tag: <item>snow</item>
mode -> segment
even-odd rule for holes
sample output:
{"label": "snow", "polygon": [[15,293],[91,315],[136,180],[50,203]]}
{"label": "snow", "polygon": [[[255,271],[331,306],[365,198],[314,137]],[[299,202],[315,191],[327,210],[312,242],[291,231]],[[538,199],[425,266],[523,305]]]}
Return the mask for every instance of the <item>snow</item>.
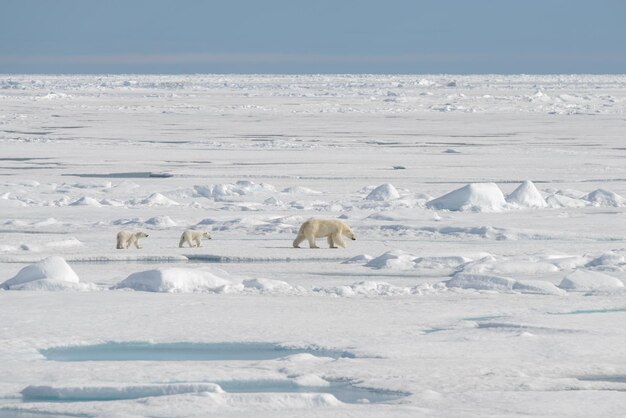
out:
{"label": "snow", "polygon": [[391,184],[386,183],[379,186],[375,188],[367,195],[365,199],[371,201],[388,201],[398,199],[400,195],[396,188]]}
{"label": "snow", "polygon": [[544,208],[548,206],[546,202],[541,194],[530,180],[526,180],[505,198],[508,203],[515,204],[521,207],[532,208]]}
{"label": "snow", "polygon": [[559,285],[560,288],[575,291],[590,291],[620,288],[625,287],[622,281],[609,275],[603,273],[579,269],[563,278]]}
{"label": "snow", "polygon": [[231,291],[232,282],[227,279],[220,277],[213,272],[182,268],[163,268],[137,272],[132,274],[114,286],[117,289],[130,289],[139,291],[156,292],[184,293],[191,292],[203,292],[226,293]]}
{"label": "snow", "polygon": [[1,288],[8,289],[31,282],[45,280],[51,280],[59,282],[76,283],[81,282],[78,276],[62,257],[54,256],[50,256],[34,264],[29,265],[23,268],[12,278],[7,280],[0,285]]}
{"label": "snow", "polygon": [[606,190],[602,189],[598,189],[589,193],[583,197],[583,199],[589,201],[595,206],[619,207],[626,205],[626,199],[619,195],[611,191]]}
{"label": "snow", "polygon": [[506,202],[504,196],[498,186],[494,183],[472,183],[444,195],[440,197],[427,202],[427,206],[432,209],[455,211],[498,211],[504,209]]}
{"label": "snow", "polygon": [[[368,418],[430,416],[621,416],[626,408],[623,379],[626,364],[624,320],[626,267],[626,167],[623,163],[626,75],[144,75],[0,75],[0,283],[0,416],[16,416],[18,411],[61,416],[120,417],[273,417],[356,416]],[[352,357],[333,358],[300,353],[267,360],[195,360],[176,358],[158,363],[134,360],[71,362],[47,360],[40,349],[143,342],[170,344],[255,343],[353,353]],[[294,249],[291,244],[302,222],[312,217],[343,219],[359,237],[345,248]],[[367,390],[400,392],[404,397],[379,403],[350,404],[322,390],[344,382]],[[140,249],[115,250],[115,235],[123,229],[148,231]],[[213,235],[199,248],[178,248],[181,232],[198,227]],[[22,398],[32,390],[33,396],[72,394],[81,402]],[[257,382],[256,391],[231,392],[226,382]],[[290,382],[292,392],[274,392],[262,382]],[[58,257],[44,273],[40,261]],[[365,199],[378,187],[382,200]],[[100,393],[120,399],[94,400]]]}

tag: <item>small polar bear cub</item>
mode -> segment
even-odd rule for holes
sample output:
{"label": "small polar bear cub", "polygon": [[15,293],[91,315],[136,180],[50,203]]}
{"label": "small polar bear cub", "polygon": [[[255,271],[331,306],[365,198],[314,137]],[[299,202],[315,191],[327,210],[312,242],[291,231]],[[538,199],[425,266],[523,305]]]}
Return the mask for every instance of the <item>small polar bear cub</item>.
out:
{"label": "small polar bear cub", "polygon": [[203,237],[208,238],[206,239],[211,239],[210,234],[206,231],[191,230],[187,230],[182,233],[179,244],[179,247],[182,248],[184,243],[188,243],[189,247],[194,247],[193,242],[195,242],[195,247],[201,247],[201,241]]}
{"label": "small polar bear cub", "polygon": [[298,234],[293,243],[293,247],[299,248],[299,244],[305,240],[308,240],[310,248],[319,248],[316,244],[316,238],[322,237],[326,237],[330,248],[337,248],[336,244],[344,248],[346,244],[342,237],[344,236],[352,240],[356,240],[355,235],[348,225],[339,220],[333,219],[321,219],[311,218],[303,223],[299,230]]}
{"label": "small polar bear cub", "polygon": [[148,237],[148,234],[141,231],[135,232],[124,230],[117,233],[117,244],[116,249],[128,249],[132,243],[137,249],[141,249],[138,243],[138,239]]}

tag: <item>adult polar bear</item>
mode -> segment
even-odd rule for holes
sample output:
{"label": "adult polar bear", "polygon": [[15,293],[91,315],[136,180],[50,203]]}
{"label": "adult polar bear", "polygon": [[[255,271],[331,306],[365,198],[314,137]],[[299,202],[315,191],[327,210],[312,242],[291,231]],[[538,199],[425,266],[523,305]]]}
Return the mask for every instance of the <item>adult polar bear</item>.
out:
{"label": "adult polar bear", "polygon": [[195,247],[201,247],[201,241],[203,237],[209,239],[211,239],[210,233],[206,231],[190,230],[190,229],[183,232],[180,239],[179,244],[179,248],[183,248],[183,243],[188,243],[189,247],[194,247],[193,243],[195,242]]}
{"label": "adult polar bear", "polygon": [[148,235],[142,231],[134,232],[125,230],[121,230],[117,235],[117,242],[116,249],[128,249],[132,243],[137,249],[141,249],[138,243],[138,239],[148,237]]}
{"label": "adult polar bear", "polygon": [[300,228],[297,236],[293,242],[294,248],[299,248],[299,244],[305,240],[308,240],[310,248],[319,248],[316,244],[316,238],[322,237],[326,237],[330,248],[337,248],[336,244],[345,248],[346,244],[342,237],[344,236],[352,240],[356,240],[355,235],[348,225],[339,220],[333,219],[321,219],[311,218],[303,223]]}

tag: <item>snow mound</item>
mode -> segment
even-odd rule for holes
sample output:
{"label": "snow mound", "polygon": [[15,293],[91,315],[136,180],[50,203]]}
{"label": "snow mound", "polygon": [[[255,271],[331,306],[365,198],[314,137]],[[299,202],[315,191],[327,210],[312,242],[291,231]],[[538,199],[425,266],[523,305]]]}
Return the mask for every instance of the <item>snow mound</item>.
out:
{"label": "snow mound", "polygon": [[391,184],[387,183],[379,186],[374,189],[367,195],[365,199],[371,201],[388,201],[398,199],[400,195],[396,188]]}
{"label": "snow mound", "polygon": [[277,192],[276,188],[272,185],[264,183],[260,183],[258,184],[254,182],[246,180],[239,180],[234,184],[238,187],[246,194],[260,192]]}
{"label": "snow mound", "polygon": [[551,273],[559,271],[558,267],[551,263],[542,261],[508,260],[504,260],[496,261],[492,259],[486,258],[470,264],[463,267],[463,273],[482,274],[527,275],[538,275],[547,273]]}
{"label": "snow mound", "polygon": [[597,206],[618,207],[626,206],[626,199],[619,195],[611,191],[606,190],[602,189],[597,189],[582,197],[585,200],[591,202],[593,206]]}
{"label": "snow mound", "polygon": [[505,207],[506,203],[504,196],[498,186],[494,183],[472,183],[448,193],[426,203],[427,207],[434,209],[457,211],[497,211],[501,210]]}
{"label": "snow mound", "polygon": [[314,292],[329,294],[329,295],[343,297],[364,296],[368,297],[381,296],[416,295],[420,295],[426,292],[434,290],[433,286],[426,284],[410,287],[396,286],[386,282],[380,281],[363,281],[348,285],[325,288],[313,288]]}
{"label": "snow mound", "polygon": [[179,203],[159,193],[153,193],[144,199],[138,202],[138,204],[148,206],[178,206]]}
{"label": "snow mound", "polygon": [[550,282],[541,280],[517,280],[513,286],[513,290],[523,293],[535,294],[539,294],[556,295],[561,296],[566,294],[566,291],[557,287],[557,286]]}
{"label": "snow mound", "polygon": [[391,250],[367,262],[364,266],[376,269],[410,270],[414,268],[415,264],[414,262],[415,256],[400,250]]}
{"label": "snow mound", "polygon": [[521,207],[538,208],[546,208],[548,205],[544,198],[532,182],[528,180],[526,180],[511,193],[507,196],[506,201],[509,203],[515,204]]}
{"label": "snow mound", "polygon": [[414,259],[415,267],[418,268],[435,269],[450,268],[454,268],[469,262],[473,260],[467,257],[459,256],[430,256],[428,257],[418,257]]}
{"label": "snow mound", "polygon": [[342,264],[357,264],[366,263],[370,261],[374,258],[370,255],[366,254],[360,254],[342,262]]}
{"label": "snow mound", "polygon": [[243,286],[248,289],[254,289],[258,290],[263,293],[268,292],[283,293],[293,293],[294,288],[286,282],[278,280],[258,278],[248,279],[242,281]]}
{"label": "snow mound", "polygon": [[28,386],[20,392],[26,401],[31,399],[38,400],[42,399],[60,401],[66,400],[79,401],[88,401],[117,399],[115,400],[132,399],[159,396],[164,396],[180,394],[205,392],[214,393],[225,393],[219,385],[212,383],[196,383],[194,384],[163,384],[128,386],[94,386],[64,387],[40,386]]}
{"label": "snow mound", "polygon": [[262,192],[277,192],[276,188],[271,185],[262,183],[258,184],[251,181],[241,180],[235,183],[219,184],[205,186],[199,185],[194,186],[194,190],[196,195],[216,200],[232,197],[237,197]]}
{"label": "snow mound", "polygon": [[139,291],[157,292],[178,293],[209,292],[210,293],[227,293],[234,290],[232,282],[208,271],[183,268],[162,268],[157,269],[133,273],[112,288],[117,289],[127,288]]}
{"label": "snow mound", "polygon": [[270,197],[263,201],[263,203],[267,205],[278,206],[283,206],[284,204],[283,202],[278,199],[277,199],[274,197]]}
{"label": "snow mound", "polygon": [[98,207],[102,207],[103,205],[97,200],[93,198],[84,196],[69,204],[71,206],[85,206]]}
{"label": "snow mound", "polygon": [[586,202],[582,200],[568,196],[556,193],[547,197],[545,200],[549,207],[554,208],[578,208],[587,206]]}
{"label": "snow mound", "polygon": [[597,257],[585,264],[585,267],[589,268],[606,269],[620,269],[621,265],[626,264],[626,256],[622,255],[612,252],[607,252]]}
{"label": "snow mound", "polygon": [[85,286],[81,286],[79,278],[76,274],[63,258],[58,256],[50,256],[34,264],[29,265],[21,269],[16,276],[6,281],[0,285],[0,288],[10,290],[56,290],[73,289],[82,290]]}
{"label": "snow mound", "polygon": [[575,291],[589,291],[613,289],[624,287],[623,281],[609,275],[603,273],[585,270],[578,270],[563,278],[558,286],[558,288]]}
{"label": "snow mound", "polygon": [[168,216],[161,216],[159,217],[154,217],[147,219],[144,223],[148,225],[159,227],[174,227],[179,225]]}
{"label": "snow mound", "polygon": [[547,281],[537,280],[516,280],[511,278],[500,276],[480,274],[463,273],[455,274],[451,279],[444,282],[448,288],[472,289],[477,290],[501,292],[516,292],[528,294],[533,294],[554,295],[561,296],[566,294],[565,290],[560,289],[553,284]]}
{"label": "snow mound", "polygon": [[322,194],[322,192],[305,187],[301,186],[297,186],[288,188],[282,190],[282,193],[293,194],[315,195]]}
{"label": "snow mound", "polygon": [[512,291],[516,281],[510,278],[498,276],[477,274],[459,273],[449,280],[445,281],[446,286],[450,288],[456,288],[482,290],[505,291]]}

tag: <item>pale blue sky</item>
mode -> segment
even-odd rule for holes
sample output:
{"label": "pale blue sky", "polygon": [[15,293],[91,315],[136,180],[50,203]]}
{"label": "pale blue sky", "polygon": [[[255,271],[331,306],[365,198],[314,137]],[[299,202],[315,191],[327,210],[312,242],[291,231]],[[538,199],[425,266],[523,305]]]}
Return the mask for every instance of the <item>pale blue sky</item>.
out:
{"label": "pale blue sky", "polygon": [[626,73],[626,0],[233,0],[213,1],[189,0],[0,0],[0,73]]}

